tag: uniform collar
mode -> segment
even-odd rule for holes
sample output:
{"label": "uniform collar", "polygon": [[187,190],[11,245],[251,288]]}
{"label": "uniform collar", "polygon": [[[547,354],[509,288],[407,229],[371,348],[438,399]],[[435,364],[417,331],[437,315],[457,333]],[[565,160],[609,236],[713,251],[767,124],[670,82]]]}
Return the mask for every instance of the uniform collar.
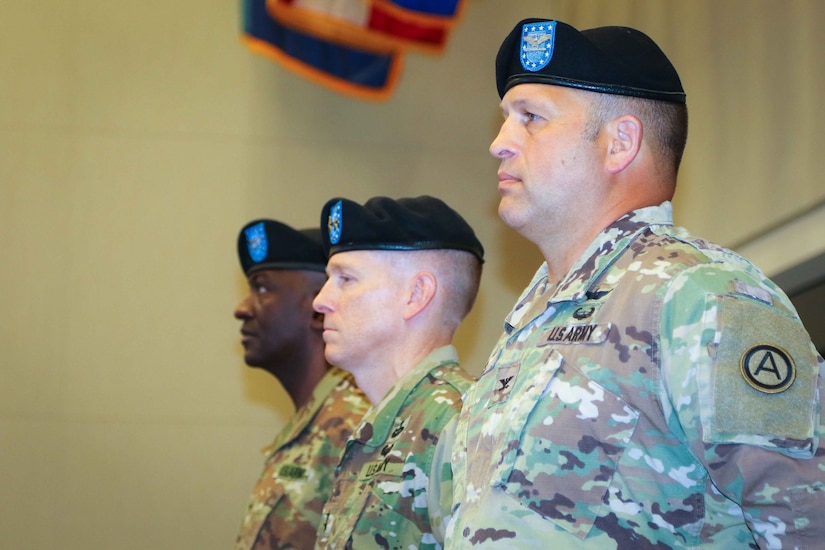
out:
{"label": "uniform collar", "polygon": [[295,412],[281,431],[277,435],[273,443],[263,449],[263,453],[268,456],[281,447],[298,436],[314,419],[330,394],[349,374],[336,367],[331,367],[315,387],[309,401]]}
{"label": "uniform collar", "polygon": [[668,200],[658,205],[634,210],[619,218],[602,231],[585,250],[576,263],[555,288],[548,280],[548,266],[544,262],[539,268],[528,286],[517,301],[516,305],[505,320],[505,329],[509,334],[546,310],[554,303],[569,301],[579,302],[591,297],[602,289],[593,288],[605,269],[614,262],[642,230],[652,225],[673,225],[672,214],[672,205]]}
{"label": "uniform collar", "polygon": [[369,447],[377,448],[385,442],[392,432],[401,427],[407,419],[399,417],[399,413],[409,397],[429,373],[435,369],[445,364],[458,364],[458,355],[454,346],[446,345],[435,349],[392,387],[382,401],[371,409],[353,436],[353,439],[360,441]]}

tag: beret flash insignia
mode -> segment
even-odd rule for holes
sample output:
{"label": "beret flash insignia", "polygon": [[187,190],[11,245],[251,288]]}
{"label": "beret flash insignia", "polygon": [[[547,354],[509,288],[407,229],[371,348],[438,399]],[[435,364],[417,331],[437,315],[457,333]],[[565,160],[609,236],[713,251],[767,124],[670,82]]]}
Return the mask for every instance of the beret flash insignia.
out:
{"label": "beret flash insignia", "polygon": [[255,262],[259,262],[266,258],[268,251],[268,243],[266,231],[263,222],[261,222],[244,229],[250,258]]}
{"label": "beret flash insignia", "polygon": [[521,51],[521,63],[523,68],[528,71],[533,72],[539,71],[549,63],[552,57],[553,53],[555,38],[555,21],[546,22],[528,23],[523,25],[523,29],[521,43],[520,47]]}
{"label": "beret flash insignia", "polygon": [[332,245],[337,244],[340,240],[342,232],[342,201],[338,200],[330,209],[330,213],[328,219],[328,226],[329,240]]}

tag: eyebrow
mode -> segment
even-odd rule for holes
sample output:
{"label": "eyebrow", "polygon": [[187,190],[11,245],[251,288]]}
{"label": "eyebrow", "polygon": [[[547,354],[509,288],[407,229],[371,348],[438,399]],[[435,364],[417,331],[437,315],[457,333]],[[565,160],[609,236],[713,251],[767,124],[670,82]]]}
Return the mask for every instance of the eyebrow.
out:
{"label": "eyebrow", "polygon": [[[507,108],[509,110],[523,110],[525,106],[532,103],[531,99],[525,98],[516,98],[510,102]],[[503,114],[506,112],[504,102],[502,101],[499,106]]]}
{"label": "eyebrow", "polygon": [[345,262],[339,262],[334,263],[328,262],[326,269],[327,274],[331,274],[350,269],[349,265]]}
{"label": "eyebrow", "polygon": [[260,271],[251,274],[248,278],[248,282],[251,284],[258,284],[262,281],[268,281],[269,279]]}

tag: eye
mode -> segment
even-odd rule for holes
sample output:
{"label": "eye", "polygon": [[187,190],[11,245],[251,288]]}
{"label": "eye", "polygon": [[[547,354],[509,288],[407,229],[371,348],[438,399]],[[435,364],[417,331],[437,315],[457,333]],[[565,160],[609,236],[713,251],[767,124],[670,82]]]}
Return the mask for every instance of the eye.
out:
{"label": "eye", "polygon": [[258,282],[254,282],[249,284],[250,292],[256,295],[260,295],[265,294],[269,292],[269,287],[262,283]]}
{"label": "eye", "polygon": [[269,292],[270,288],[265,279],[259,276],[249,278],[249,288],[252,293],[257,294],[263,294]]}
{"label": "eye", "polygon": [[348,273],[341,272],[335,275],[335,280],[338,286],[344,286],[351,283],[355,280],[354,276]]}
{"label": "eye", "polygon": [[533,122],[541,119],[542,117],[534,113],[530,112],[524,112],[523,117],[526,122]]}

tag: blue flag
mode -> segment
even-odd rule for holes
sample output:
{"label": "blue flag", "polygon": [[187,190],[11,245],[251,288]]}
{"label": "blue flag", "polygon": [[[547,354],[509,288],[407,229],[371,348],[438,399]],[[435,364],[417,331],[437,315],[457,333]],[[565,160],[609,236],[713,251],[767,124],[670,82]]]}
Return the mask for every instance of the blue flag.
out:
{"label": "blue flag", "polygon": [[335,91],[363,99],[382,100],[389,96],[397,83],[403,64],[403,50],[394,49],[382,51],[348,44],[344,45],[312,35],[292,27],[288,27],[271,17],[267,9],[267,0],[243,0],[243,41],[251,50],[275,60],[288,69]]}

